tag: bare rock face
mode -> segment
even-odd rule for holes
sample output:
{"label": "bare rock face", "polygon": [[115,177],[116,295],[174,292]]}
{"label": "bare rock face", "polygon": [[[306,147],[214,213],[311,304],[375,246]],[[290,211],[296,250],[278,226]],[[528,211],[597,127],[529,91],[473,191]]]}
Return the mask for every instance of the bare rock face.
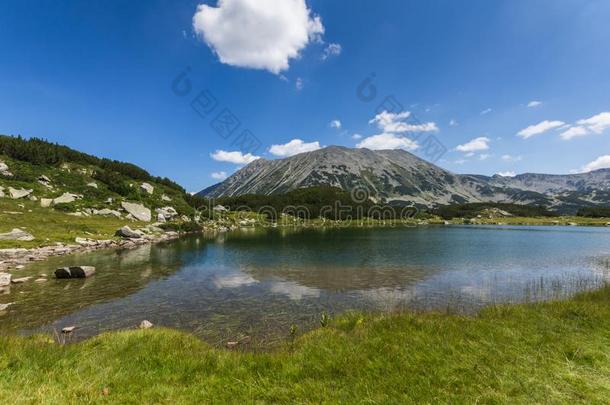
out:
{"label": "bare rock face", "polygon": [[152,195],[154,192],[154,188],[151,184],[144,182],[146,183],[142,183],[140,187],[142,191],[148,194]]}
{"label": "bare rock face", "polygon": [[59,268],[55,272],[55,277],[59,279],[80,278],[86,278],[91,276],[95,274],[96,269],[92,266],[74,266],[70,267]]}
{"label": "bare rock face", "polygon": [[147,208],[142,204],[126,202],[121,203],[122,208],[135,218],[135,219],[146,222],[150,222],[152,219],[152,215],[151,210]]}
{"label": "bare rock face", "polygon": [[11,232],[5,233],[0,234],[0,240],[6,240],[27,241],[31,241],[35,239],[33,235],[29,234],[29,233],[17,228],[14,228]]}
{"label": "bare rock face", "polygon": [[19,199],[24,198],[29,196],[33,191],[32,189],[15,189],[11,187],[9,187],[9,193],[12,199]]}

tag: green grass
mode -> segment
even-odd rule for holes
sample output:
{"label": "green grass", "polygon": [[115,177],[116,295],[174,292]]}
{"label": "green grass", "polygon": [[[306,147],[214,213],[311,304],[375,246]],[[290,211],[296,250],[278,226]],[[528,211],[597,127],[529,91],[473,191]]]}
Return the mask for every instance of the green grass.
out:
{"label": "green grass", "polygon": [[14,228],[19,228],[32,234],[36,239],[32,241],[0,241],[0,248],[30,248],[48,245],[58,242],[73,244],[76,237],[85,237],[95,239],[113,239],[115,231],[122,226],[128,224],[133,228],[138,228],[138,223],[131,223],[127,220],[110,217],[95,216],[87,217],[76,217],[53,209],[40,207],[40,203],[27,200],[13,200],[5,198],[0,200],[0,233],[8,232]]}
{"label": "green grass", "polygon": [[270,353],[253,353],[216,349],[190,335],[176,331],[159,329],[128,331],[105,334],[78,344],[60,346],[48,337],[0,337],[0,397],[4,403],[254,403],[592,403],[607,404],[610,397],[610,285],[563,301],[487,308],[474,318],[434,313],[379,315],[348,314],[331,321],[329,326],[306,334],[284,348]]}

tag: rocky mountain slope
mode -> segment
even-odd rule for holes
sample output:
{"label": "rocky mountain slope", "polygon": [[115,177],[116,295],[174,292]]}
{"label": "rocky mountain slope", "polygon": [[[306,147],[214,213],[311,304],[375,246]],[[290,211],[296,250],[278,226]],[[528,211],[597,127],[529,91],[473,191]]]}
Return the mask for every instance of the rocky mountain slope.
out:
{"label": "rocky mountain slope", "polygon": [[449,204],[473,202],[500,202],[548,206],[559,211],[569,212],[583,206],[610,204],[610,170],[606,169],[584,174],[564,175],[524,174],[513,178],[497,176],[493,177],[455,174],[423,160],[404,150],[381,150],[377,151],[332,146],[320,150],[296,155],[285,159],[270,160],[260,159],[246,166],[224,181],[202,191],[197,195],[205,197],[218,197],[251,194],[278,194],[300,188],[325,185],[351,191],[357,189],[363,192],[375,201],[396,202],[409,202],[430,207]]}

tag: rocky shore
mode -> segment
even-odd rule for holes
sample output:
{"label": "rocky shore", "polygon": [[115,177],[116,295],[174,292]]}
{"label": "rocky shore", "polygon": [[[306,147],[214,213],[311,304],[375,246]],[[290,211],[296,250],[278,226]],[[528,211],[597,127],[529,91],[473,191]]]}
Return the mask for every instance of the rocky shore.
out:
{"label": "rocky shore", "polygon": [[62,256],[77,253],[87,252],[102,249],[121,248],[128,249],[147,244],[154,244],[179,238],[179,233],[170,231],[159,234],[150,234],[140,231],[137,237],[133,237],[116,240],[95,240],[83,238],[76,238],[74,244],[64,244],[58,243],[54,245],[29,249],[22,248],[0,249],[0,272],[18,270],[27,264],[36,261],[42,261],[55,256]]}

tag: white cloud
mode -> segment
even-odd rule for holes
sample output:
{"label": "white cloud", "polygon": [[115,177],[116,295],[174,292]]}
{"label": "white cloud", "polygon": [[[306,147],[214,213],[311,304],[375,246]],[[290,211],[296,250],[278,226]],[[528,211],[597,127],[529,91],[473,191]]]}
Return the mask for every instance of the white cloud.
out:
{"label": "white cloud", "polygon": [[490,139],[486,137],[478,137],[464,144],[456,146],[457,151],[469,153],[480,151],[489,150],[489,145]]}
{"label": "white cloud", "polygon": [[295,155],[301,153],[314,151],[320,149],[321,147],[318,141],[306,143],[300,139],[294,139],[285,144],[280,144],[272,145],[269,152],[276,156],[283,157],[287,157]]}
{"label": "white cloud", "polygon": [[362,139],[362,135],[358,134],[353,134],[352,137],[352,139],[357,140],[358,140]]}
{"label": "white cloud", "polygon": [[193,29],[217,55],[221,62],[233,66],[267,70],[276,74],[289,68],[290,60],[299,57],[301,51],[311,42],[319,42],[324,31],[320,17],[312,14],[304,0],[218,0],[217,8],[201,3],[193,17]]}
{"label": "white cloud", "polygon": [[295,86],[298,91],[302,90],[304,86],[304,82],[303,81],[300,77],[296,79]]}
{"label": "white cloud", "polygon": [[458,165],[462,165],[468,162],[467,160],[463,159],[457,159],[459,160],[455,160],[454,163]]}
{"label": "white cloud", "polygon": [[457,126],[459,125],[457,121],[453,119],[451,119],[449,123],[450,126],[455,127],[453,126]]}
{"label": "white cloud", "polygon": [[529,126],[526,128],[518,132],[516,135],[524,139],[527,139],[532,137],[543,133],[549,130],[563,126],[565,123],[561,121],[552,121],[546,120],[537,124]]}
{"label": "white cloud", "polygon": [[488,108],[482,111],[481,112],[481,113],[479,114],[484,115],[491,113],[493,110],[490,108]]}
{"label": "white cloud", "polygon": [[505,161],[520,161],[524,158],[521,156],[513,156],[509,154],[506,154],[501,156],[501,159]]}
{"label": "white cloud", "polygon": [[409,138],[391,133],[382,134],[371,136],[366,138],[357,144],[357,148],[365,148],[374,150],[393,149],[399,149],[414,150],[418,148],[417,143]]}
{"label": "white cloud", "polygon": [[220,289],[227,288],[238,288],[251,285],[258,283],[258,281],[248,275],[240,274],[233,275],[223,276],[218,276],[214,277],[212,281],[216,288]]}
{"label": "white cloud", "polygon": [[227,162],[235,164],[242,165],[248,164],[260,158],[261,157],[253,155],[250,153],[244,154],[239,151],[230,151],[218,150],[211,154],[212,159],[222,162]]}
{"label": "white cloud", "polygon": [[337,129],[341,129],[342,125],[341,121],[337,119],[333,120],[329,123],[329,127]]}
{"label": "white cloud", "polygon": [[604,155],[587,164],[581,168],[581,172],[588,172],[600,169],[606,168],[610,168],[610,155]]}
{"label": "white cloud", "polygon": [[608,128],[610,128],[610,112],[603,112],[587,119],[577,121],[578,125],[587,127],[587,129],[597,134],[601,134],[603,132]]}
{"label": "white cloud", "polygon": [[581,137],[586,135],[590,132],[584,127],[579,126],[575,126],[570,128],[564,132],[560,134],[560,137],[565,140],[570,140],[576,137]]}
{"label": "white cloud", "polygon": [[516,175],[517,174],[513,171],[506,171],[502,172],[499,172],[495,174],[504,177],[515,177]]}
{"label": "white cloud", "polygon": [[542,105],[542,103],[543,102],[534,100],[535,101],[530,101],[527,105],[527,107],[532,108],[538,107]]}
{"label": "white cloud", "polygon": [[227,178],[227,173],[223,171],[218,171],[220,172],[215,172],[211,173],[211,177],[216,180],[223,180]]}
{"label": "white cloud", "polygon": [[404,121],[411,116],[410,112],[406,111],[399,113],[392,113],[385,111],[383,111],[370,120],[368,124],[376,124],[378,128],[382,130],[384,134],[389,133],[425,132],[437,132],[439,127],[433,122],[417,124],[410,124]]}
{"label": "white cloud", "polygon": [[489,154],[480,154],[479,156],[479,160],[483,161],[488,159],[493,155]]}
{"label": "white cloud", "polygon": [[342,51],[342,46],[339,44],[335,43],[331,43],[327,45],[327,46],[324,50],[322,56],[322,60],[325,60],[332,56],[336,56],[340,55]]}

